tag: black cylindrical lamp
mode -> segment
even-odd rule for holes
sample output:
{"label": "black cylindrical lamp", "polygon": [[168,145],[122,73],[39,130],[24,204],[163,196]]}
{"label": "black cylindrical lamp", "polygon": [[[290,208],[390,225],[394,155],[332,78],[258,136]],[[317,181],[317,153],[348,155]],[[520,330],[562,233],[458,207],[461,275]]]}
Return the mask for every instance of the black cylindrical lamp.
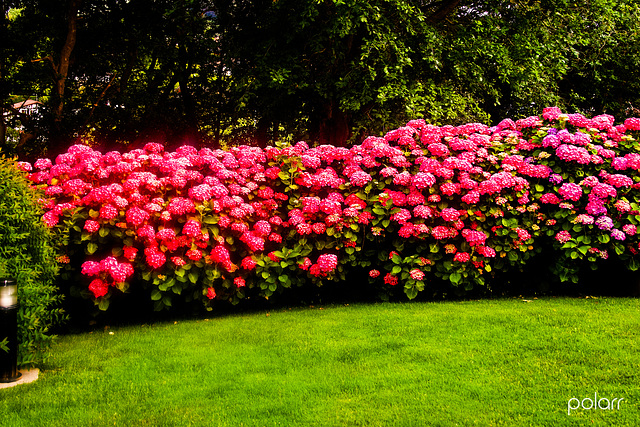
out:
{"label": "black cylindrical lamp", "polygon": [[17,381],[22,375],[17,369],[18,342],[17,333],[17,320],[18,308],[17,285],[14,279],[1,278],[0,281],[0,341],[7,337],[9,352],[0,349],[0,383],[8,383]]}

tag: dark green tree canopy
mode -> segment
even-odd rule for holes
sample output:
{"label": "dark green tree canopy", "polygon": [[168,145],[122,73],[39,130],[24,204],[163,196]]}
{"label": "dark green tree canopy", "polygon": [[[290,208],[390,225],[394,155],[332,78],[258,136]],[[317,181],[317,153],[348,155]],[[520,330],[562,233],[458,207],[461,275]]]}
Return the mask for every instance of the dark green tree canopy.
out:
{"label": "dark green tree canopy", "polygon": [[[22,120],[24,128],[20,142],[4,145],[19,152],[64,149],[70,138],[79,137],[96,141],[129,143],[137,140],[269,143],[281,138],[307,139],[315,143],[347,144],[370,134],[378,134],[417,117],[438,124],[496,120],[506,116],[529,116],[548,104],[587,114],[607,113],[621,117],[636,114],[640,104],[639,54],[640,38],[640,5],[634,0],[555,1],[385,0],[234,0],[155,0],[67,0],[59,3],[42,0],[4,1],[3,8],[2,101],[6,112],[14,100],[36,94],[44,103],[42,120]],[[3,114],[3,130],[20,117]],[[28,139],[39,137],[43,146]]]}

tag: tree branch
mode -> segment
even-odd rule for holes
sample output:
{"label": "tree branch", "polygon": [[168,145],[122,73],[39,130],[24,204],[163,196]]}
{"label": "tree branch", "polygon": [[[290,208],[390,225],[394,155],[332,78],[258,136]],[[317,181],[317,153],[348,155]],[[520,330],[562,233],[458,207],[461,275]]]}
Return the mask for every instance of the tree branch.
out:
{"label": "tree branch", "polygon": [[427,18],[427,22],[433,24],[439,23],[445,19],[453,12],[457,9],[461,2],[461,0],[446,0],[448,1],[443,1],[441,6],[432,14]]}

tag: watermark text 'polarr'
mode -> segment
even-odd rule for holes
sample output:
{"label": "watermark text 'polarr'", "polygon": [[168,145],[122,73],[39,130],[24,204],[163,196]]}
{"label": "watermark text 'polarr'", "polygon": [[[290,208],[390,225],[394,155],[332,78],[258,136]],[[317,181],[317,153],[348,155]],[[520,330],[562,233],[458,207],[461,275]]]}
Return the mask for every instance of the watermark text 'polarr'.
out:
{"label": "watermark text 'polarr'", "polygon": [[580,410],[620,410],[620,405],[624,400],[624,398],[612,398],[614,399],[602,398],[598,399],[597,392],[595,392],[593,399],[589,397],[584,398],[581,400],[575,397],[573,397],[568,401],[567,408],[568,415],[571,415],[571,411]]}

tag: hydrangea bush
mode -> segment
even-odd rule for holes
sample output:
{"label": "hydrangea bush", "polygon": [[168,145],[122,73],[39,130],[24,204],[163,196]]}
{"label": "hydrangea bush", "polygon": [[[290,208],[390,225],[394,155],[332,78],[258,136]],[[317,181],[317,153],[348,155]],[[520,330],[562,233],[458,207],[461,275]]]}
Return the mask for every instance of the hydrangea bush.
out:
{"label": "hydrangea bush", "polygon": [[171,153],[155,142],[126,153],[113,151],[104,154],[79,144],[53,160],[40,159],[32,166],[24,163],[34,184],[46,187],[44,222],[58,233],[67,249],[69,270],[78,262],[89,294],[103,310],[114,292],[126,292],[132,282],[146,287],[157,309],[171,306],[173,298],[210,303],[214,300],[240,301],[252,292],[267,297],[286,288],[344,281],[349,271],[365,271],[371,281],[389,289],[401,288],[412,299],[434,280],[456,287],[490,286],[501,274],[520,268],[541,251],[554,253],[553,273],[562,281],[577,281],[580,268],[597,268],[599,260],[619,256],[632,271],[638,268],[638,191],[640,187],[640,151],[635,136],[640,128],[640,119],[631,118],[616,126],[613,117],[604,114],[590,119],[578,114],[565,114],[553,106],[538,116],[515,121],[507,119],[493,127],[475,123],[458,126],[434,126],[417,119],[381,137],[370,137],[350,148],[327,146],[310,147],[304,142],[261,149],[242,145],[225,151],[184,146]]}

